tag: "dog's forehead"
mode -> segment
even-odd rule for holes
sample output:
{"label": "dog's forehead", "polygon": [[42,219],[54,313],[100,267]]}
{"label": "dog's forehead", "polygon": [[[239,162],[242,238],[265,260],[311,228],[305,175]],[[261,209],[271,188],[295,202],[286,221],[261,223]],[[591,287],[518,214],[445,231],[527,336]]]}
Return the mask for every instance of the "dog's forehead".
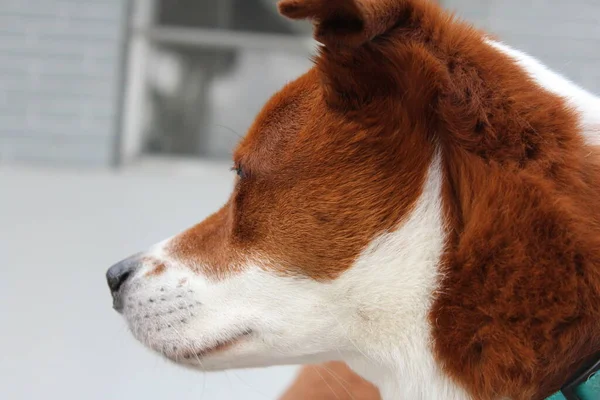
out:
{"label": "dog's forehead", "polygon": [[307,73],[289,83],[269,100],[258,115],[246,135],[239,144],[234,153],[234,161],[252,169],[257,168],[268,169],[267,163],[275,163],[285,156],[285,151],[292,150],[286,144],[290,143],[311,118],[311,111],[317,107],[320,97],[319,77],[313,68]]}

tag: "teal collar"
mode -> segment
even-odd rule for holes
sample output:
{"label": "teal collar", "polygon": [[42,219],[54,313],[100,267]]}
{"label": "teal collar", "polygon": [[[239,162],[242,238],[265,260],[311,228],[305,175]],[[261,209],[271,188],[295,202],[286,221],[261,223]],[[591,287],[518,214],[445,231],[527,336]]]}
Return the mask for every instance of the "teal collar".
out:
{"label": "teal collar", "polygon": [[592,361],[591,363],[585,366],[575,375],[569,381],[560,391],[550,396],[547,400],[600,400],[600,353],[598,353]]}

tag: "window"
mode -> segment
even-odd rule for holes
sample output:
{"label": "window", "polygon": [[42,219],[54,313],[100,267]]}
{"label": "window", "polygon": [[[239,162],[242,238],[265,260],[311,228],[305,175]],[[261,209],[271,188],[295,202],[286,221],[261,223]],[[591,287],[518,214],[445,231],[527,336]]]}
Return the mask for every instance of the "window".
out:
{"label": "window", "polygon": [[122,153],[126,160],[142,154],[220,158],[229,157],[233,147],[244,134],[258,112],[274,92],[309,69],[311,65],[310,56],[314,49],[310,24],[290,21],[278,15],[275,0],[136,0],[132,22],[123,149]]}

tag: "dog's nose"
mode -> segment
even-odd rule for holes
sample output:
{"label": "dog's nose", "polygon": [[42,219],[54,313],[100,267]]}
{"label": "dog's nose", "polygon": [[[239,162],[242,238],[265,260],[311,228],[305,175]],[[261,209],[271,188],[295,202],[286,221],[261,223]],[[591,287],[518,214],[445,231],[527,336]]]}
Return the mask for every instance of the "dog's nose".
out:
{"label": "dog's nose", "polygon": [[106,276],[108,285],[111,291],[113,299],[113,306],[117,311],[121,311],[123,307],[121,296],[121,290],[124,284],[134,273],[139,268],[141,255],[135,255],[120,262],[108,269]]}

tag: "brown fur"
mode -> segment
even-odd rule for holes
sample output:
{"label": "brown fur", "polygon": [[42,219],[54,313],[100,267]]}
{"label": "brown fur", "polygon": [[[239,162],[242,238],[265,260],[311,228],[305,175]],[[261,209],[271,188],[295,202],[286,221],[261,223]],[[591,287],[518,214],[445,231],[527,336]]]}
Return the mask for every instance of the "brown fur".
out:
{"label": "brown fur", "polygon": [[597,150],[583,144],[576,115],[561,99],[537,86],[513,61],[489,47],[480,32],[451,18],[432,3],[416,0],[282,0],[279,9],[288,17],[314,19],[316,38],[324,44],[314,69],[276,95],[266,106],[233,158],[242,175],[229,202],[221,211],[173,241],[171,253],[218,279],[237,271],[248,257],[265,255],[279,272],[330,281],[343,272],[374,237],[397,226],[419,196],[427,169],[437,146],[443,158],[445,175],[444,202],[449,236],[443,267],[444,277],[431,314],[435,353],[444,370],[477,399],[540,399],[558,389],[583,360],[600,347],[600,213],[600,164]]}
{"label": "brown fur", "polygon": [[153,276],[158,276],[162,274],[166,271],[166,267],[164,263],[159,263],[159,264],[146,274],[146,276],[150,277]]}
{"label": "brown fur", "polygon": [[[352,87],[353,106],[358,106],[381,90],[410,90],[408,79],[425,89],[418,93],[417,106],[409,116],[417,121],[427,115],[417,113],[425,103],[435,110],[430,114],[443,152],[447,176],[445,200],[451,236],[445,262],[445,278],[431,316],[434,328],[436,351],[445,368],[477,398],[490,399],[500,396],[515,398],[542,398],[556,391],[578,364],[600,346],[597,305],[600,299],[600,217],[588,213],[600,206],[600,169],[596,152],[585,146],[578,132],[577,118],[561,99],[537,87],[514,63],[485,44],[482,35],[471,28],[453,21],[432,5],[414,1],[388,1],[370,2],[366,1],[341,1],[344,10],[336,15],[329,4],[320,9],[313,4],[326,2],[284,1],[280,8],[285,13],[294,4],[292,16],[312,17],[316,20],[317,38],[328,44],[334,41],[335,62],[350,66],[347,73],[342,66],[332,76],[334,89]],[[363,27],[364,38],[372,37],[373,26],[396,27],[384,40],[374,39],[368,46],[349,49],[338,46],[356,46],[357,32],[349,29]],[[369,58],[385,51],[388,59],[373,69]],[[382,83],[363,77],[370,72]],[[299,12],[302,3],[310,4],[305,13]],[[361,16],[359,10],[372,7]]]}
{"label": "brown fur", "polygon": [[245,176],[239,180],[228,204],[206,221],[177,238],[169,250],[173,256],[200,267],[209,275],[218,279],[238,270],[242,260],[262,254],[272,261],[271,267],[285,274],[298,274],[320,280],[333,279],[348,268],[366,245],[378,234],[394,228],[406,214],[419,196],[434,149],[423,126],[408,127],[416,132],[412,135],[397,135],[397,129],[408,124],[409,117],[407,112],[380,116],[380,110],[388,109],[390,100],[385,96],[359,111],[333,109],[327,105],[319,71],[313,70],[287,87],[269,102],[235,153],[235,164],[243,169]]}

